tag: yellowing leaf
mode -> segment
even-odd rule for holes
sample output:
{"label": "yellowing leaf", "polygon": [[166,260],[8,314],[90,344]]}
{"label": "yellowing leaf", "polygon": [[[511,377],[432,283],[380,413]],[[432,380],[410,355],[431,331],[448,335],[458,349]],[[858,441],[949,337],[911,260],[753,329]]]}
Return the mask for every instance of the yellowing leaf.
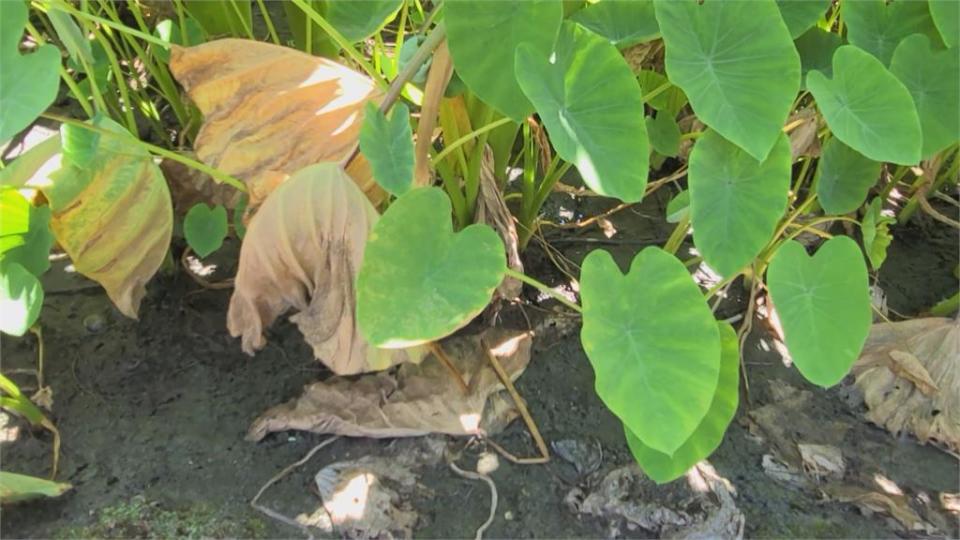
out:
{"label": "yellowing leaf", "polygon": [[355,301],[354,284],[370,230],[379,217],[372,205],[336,163],[322,163],[302,169],[275,190],[251,220],[241,249],[239,269],[228,313],[228,328],[233,336],[242,336],[244,351],[250,354],[266,345],[263,332],[276,318],[291,309],[299,311],[290,318],[298,326],[317,357],[336,373],[343,375],[381,369],[411,359],[406,350],[381,350],[368,345],[361,336],[354,321]]}
{"label": "yellowing leaf", "polygon": [[[243,180],[250,191],[250,208],[256,208],[280,184],[303,167],[325,161],[340,161],[353,151],[358,139],[365,103],[382,101],[383,93],[370,78],[328,59],[312,56],[290,48],[243,39],[223,39],[188,48],[174,47],[171,53],[170,67],[175,76],[204,115],[205,121],[196,139],[195,148],[198,157],[206,163]],[[379,204],[386,196],[373,180],[369,164],[359,155],[347,171],[374,205]]]}
{"label": "yellowing leaf", "polygon": [[107,118],[97,118],[93,124],[101,131],[93,131],[79,126],[65,125],[62,129],[63,149],[62,168],[49,176],[49,184],[40,187],[49,201],[52,212],[51,228],[58,242],[71,258],[77,271],[101,284],[120,311],[129,317],[136,318],[140,302],[146,291],[145,285],[161,265],[169,245],[173,226],[171,198],[163,175],[148,152],[136,144],[124,128]]}

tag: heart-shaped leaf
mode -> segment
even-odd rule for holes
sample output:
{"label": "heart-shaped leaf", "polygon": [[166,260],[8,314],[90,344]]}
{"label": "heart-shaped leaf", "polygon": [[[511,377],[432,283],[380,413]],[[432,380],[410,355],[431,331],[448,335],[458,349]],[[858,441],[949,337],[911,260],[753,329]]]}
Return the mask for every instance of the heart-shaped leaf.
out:
{"label": "heart-shaped leaf", "polygon": [[[511,68],[514,64],[515,52],[520,44],[525,44],[535,52],[535,57],[548,57],[562,20],[562,7],[560,2],[549,0],[528,0],[516,2],[505,2],[497,0],[450,1],[444,7],[449,49],[459,76],[476,95],[505,115],[519,123],[533,111],[533,106],[524,94]],[[486,35],[491,39],[480,39]]]}
{"label": "heart-shaped leaf", "polygon": [[521,44],[516,53],[516,72],[522,90],[534,104],[549,134],[557,153],[564,159],[575,164],[586,184],[597,193],[630,202],[640,201],[645,193],[649,164],[648,145],[641,91],[632,72],[616,48],[604,39],[574,23],[566,22],[562,26],[554,51],[544,51],[527,44]]}
{"label": "heart-shaped leaf", "polygon": [[92,122],[100,131],[92,131],[81,126],[65,125],[61,128],[63,147],[62,167],[50,175],[48,184],[39,186],[48,200],[52,211],[51,228],[58,242],[68,254],[79,272],[99,282],[122,313],[135,319],[140,302],[146,292],[145,285],[160,266],[169,247],[173,224],[171,197],[164,177],[150,154],[120,125],[105,117],[98,117]]}
{"label": "heart-shaped leaf", "polygon": [[19,46],[27,18],[27,10],[26,3],[18,1],[1,1],[0,6],[0,112],[0,144],[5,142],[27,126],[52,104],[56,97],[59,86],[60,53],[56,47],[48,44],[37,47],[33,53],[20,55]]}
{"label": "heart-shaped leaf", "polygon": [[625,428],[625,433],[629,448],[643,471],[657,483],[665,483],[680,477],[691,467],[711,454],[720,444],[727,428],[736,413],[739,399],[739,350],[737,334],[729,324],[721,322],[719,326],[721,345],[721,354],[719,380],[707,414],[687,440],[671,457],[646,445],[629,430]]}
{"label": "heart-shaped leaf", "polygon": [[372,103],[368,102],[359,138],[360,149],[372,166],[374,179],[384,190],[398,197],[409,190],[413,182],[414,166],[414,146],[409,119],[409,109],[401,103],[394,106],[389,119]]}
{"label": "heart-shaped leaf", "polygon": [[39,280],[19,263],[2,260],[0,264],[0,331],[15,336],[22,336],[34,323],[38,317],[42,307],[44,296],[44,292]]}
{"label": "heart-shaped leaf", "polygon": [[833,78],[829,79],[819,71],[810,71],[807,75],[807,86],[834,135],[846,144],[871,159],[906,165],[916,164],[921,158],[922,135],[919,118],[911,96],[906,87],[874,57],[854,46],[846,45],[837,49],[833,57]]}
{"label": "heart-shaped leaf", "polygon": [[803,34],[815,24],[825,13],[830,6],[832,0],[776,0],[782,17],[788,28],[792,37],[795,38]]}
{"label": "heart-shaped leaf", "polygon": [[201,258],[205,257],[219,249],[228,231],[227,211],[221,204],[211,207],[203,203],[199,203],[190,208],[184,219],[183,228],[184,236],[191,249]]}
{"label": "heart-shaped leaf", "polygon": [[710,130],[695,143],[690,156],[688,173],[691,220],[695,245],[709,265],[725,276],[732,275],[751,262],[770,239],[786,208],[791,174],[791,151],[788,138],[782,133],[766,161],[758,162],[745,151],[725,139],[717,131]]}
{"label": "heart-shaped leaf", "polygon": [[602,250],[594,250],[584,259],[581,275],[581,293],[583,312],[582,343],[596,374],[596,391],[606,405],[645,445],[670,456],[689,438],[708,411],[717,385],[720,368],[720,345],[718,327],[703,296],[683,264],[673,256],[657,247],[648,247],[635,256],[628,274],[622,274],[610,254]]}
{"label": "heart-shaped leaf", "polygon": [[681,133],[678,124],[672,115],[666,111],[658,112],[657,117],[647,117],[645,122],[650,143],[654,150],[665,156],[676,156],[679,152],[681,137]]}
{"label": "heart-shaped leaf", "polygon": [[789,32],[773,0],[738,2],[707,0],[701,4],[696,0],[656,0],[656,14],[666,47],[666,70],[670,80],[684,90],[698,118],[758,160],[764,160],[776,143],[800,85],[800,61]]}
{"label": "heart-shaped leaf", "polygon": [[954,47],[960,45],[960,3],[953,0],[929,0],[929,10],[934,23],[944,43],[949,47]]}
{"label": "heart-shaped leaf", "polygon": [[885,259],[887,250],[893,239],[889,231],[889,226],[896,221],[893,217],[882,215],[882,201],[879,197],[872,200],[862,219],[861,226],[864,249],[874,270],[879,270]]}
{"label": "heart-shaped leaf", "polygon": [[605,0],[587,6],[572,15],[570,19],[607,39],[613,44],[621,48],[654,39],[659,36],[659,28],[655,17],[653,0]]}
{"label": "heart-shaped leaf", "polygon": [[939,34],[930,15],[927,0],[918,0],[887,2],[886,0],[855,0],[843,4],[841,14],[847,30],[847,40],[852,44],[870,53],[882,62],[884,66],[888,65],[896,47],[906,37],[915,33],[922,33],[939,42]]}
{"label": "heart-shaped leaf", "polygon": [[485,308],[506,272],[505,247],[497,234],[489,225],[473,224],[454,234],[452,226],[450,201],[441,188],[429,187],[410,190],[391,205],[371,231],[357,281],[357,321],[364,337],[373,345],[386,348],[408,347],[444,337],[462,327]]}
{"label": "heart-shaped leaf", "polygon": [[906,38],[897,46],[890,63],[890,70],[906,87],[913,98],[919,117],[923,136],[922,157],[927,158],[960,139],[960,48],[938,51],[932,50],[928,39],[922,35],[915,34]]}
{"label": "heart-shaped leaf", "polygon": [[766,283],[783,329],[786,344],[799,371],[810,381],[825,388],[836,384],[846,375],[853,362],[857,359],[869,332],[871,321],[871,304],[867,273],[863,255],[855,242],[847,236],[837,236],[822,244],[813,257],[808,256],[803,244],[790,240],[777,250],[768,268]]}
{"label": "heart-shaped leaf", "polygon": [[866,157],[834,137],[828,140],[824,145],[816,173],[816,192],[823,209],[832,214],[844,214],[855,210],[863,203],[868,191],[878,180],[881,170],[881,164]]}

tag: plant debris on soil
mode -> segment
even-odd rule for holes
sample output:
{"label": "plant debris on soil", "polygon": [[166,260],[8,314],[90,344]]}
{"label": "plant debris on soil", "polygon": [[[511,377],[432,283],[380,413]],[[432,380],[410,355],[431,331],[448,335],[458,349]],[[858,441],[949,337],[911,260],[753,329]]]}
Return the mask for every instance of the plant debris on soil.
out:
{"label": "plant debris on soil", "polygon": [[[958,458],[932,444],[922,445],[907,433],[897,437],[864,420],[865,406],[851,398],[854,377],[829,390],[810,385],[781,359],[772,337],[758,324],[743,348],[749,392],[741,386],[740,408],[719,449],[703,464],[673,483],[657,487],[636,468],[619,423],[593,391],[593,373],[578,341],[579,321],[552,301],[525,289],[523,306],[505,305],[495,318],[502,328],[535,331],[529,367],[515,383],[552,452],[549,464],[517,464],[498,456],[484,438],[433,435],[417,439],[339,438],[267,491],[259,502],[285,516],[307,518],[331,504],[331,487],[350,482],[344,472],[361,471],[371,504],[397,521],[379,530],[372,521],[336,528],[336,535],[365,536],[472,537],[490,516],[491,486],[455,473],[448,464],[491,480],[497,495],[496,511],[486,537],[728,536],[765,537],[957,537]],[[45,383],[52,388],[52,417],[63,438],[59,480],[71,482],[75,489],[59,498],[3,508],[2,537],[292,537],[302,532],[257,513],[248,503],[266,481],[328,437],[300,431],[272,432],[256,443],[244,439],[252,422],[270,408],[300,395],[304,387],[331,374],[318,363],[295,325],[283,319],[269,329],[266,347],[250,359],[223,324],[231,291],[201,289],[183,274],[159,276],[150,285],[137,322],[119,314],[101,289],[54,270],[44,307]],[[525,255],[525,267],[553,287],[570,283],[550,259],[567,264],[570,274],[589,249],[603,244],[623,266],[643,244],[662,241],[673,227],[662,220],[668,194],[659,192],[640,205],[628,207],[588,227],[561,230],[544,227],[545,243],[535,238]],[[898,228],[879,281],[894,312],[912,316],[955,290],[956,280],[950,273],[957,258],[956,232],[922,223]],[[50,435],[19,426],[19,441],[2,444],[4,470],[43,476],[50,472]],[[599,214],[615,206],[616,201],[557,193],[547,210],[574,220]],[[36,340],[4,338],[1,349],[5,370],[36,367]],[[536,445],[521,421],[491,439],[517,456],[537,455]],[[744,312],[746,300],[734,284],[717,317],[728,318]],[[235,274],[236,245],[215,255],[219,278]],[[31,376],[14,375],[27,393],[37,390]]]}

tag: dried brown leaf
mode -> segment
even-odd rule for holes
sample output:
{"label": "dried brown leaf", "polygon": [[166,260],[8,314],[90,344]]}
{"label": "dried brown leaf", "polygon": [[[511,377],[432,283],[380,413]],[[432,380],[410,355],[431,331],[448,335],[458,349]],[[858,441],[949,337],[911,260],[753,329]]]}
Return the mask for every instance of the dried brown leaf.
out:
{"label": "dried brown leaf", "polygon": [[[308,385],[300,397],[269,409],[251,425],[246,438],[256,441],[275,431],[296,430],[374,438],[421,436],[428,433],[442,433],[455,435],[471,435],[494,431],[505,426],[501,416],[510,412],[503,406],[509,399],[501,391],[503,387],[481,347],[481,335],[449,338],[441,345],[467,384],[469,391],[465,396],[448,370],[435,356],[430,355],[419,364],[405,363],[395,372],[381,372],[357,378],[334,377],[329,380]],[[518,378],[529,362],[531,334],[490,329],[484,339],[512,379]]]}
{"label": "dried brown leaf", "polygon": [[397,363],[416,358],[403,350],[383,350],[369,346],[362,338],[354,321],[355,299],[354,282],[363,254],[367,237],[378,216],[375,209],[336,163],[324,163],[305,168],[294,175],[271,195],[252,219],[241,249],[239,269],[228,313],[228,328],[233,336],[242,336],[244,351],[251,355],[267,343],[262,333],[276,318],[291,309],[299,311],[290,318],[297,325],[312,348],[316,357],[338,374],[350,374],[386,368]]}
{"label": "dried brown leaf", "polygon": [[792,158],[795,162],[800,156],[811,157],[819,157],[821,149],[820,141],[817,136],[818,126],[818,121],[815,109],[803,109],[794,114],[788,119],[787,124],[800,123],[790,131],[789,136]]}
{"label": "dried brown leaf", "polygon": [[909,532],[920,531],[930,533],[934,532],[935,527],[921,518],[917,512],[910,507],[905,496],[875,492],[858,486],[833,484],[822,488],[825,494],[836,501],[855,504],[864,514],[883,513],[891,516]]}
{"label": "dried brown leaf", "polygon": [[[489,147],[485,147],[481,164],[480,179],[480,196],[478,201],[475,219],[476,223],[484,223],[492,227],[498,233],[506,248],[507,262],[509,269],[523,273],[523,264],[519,254],[519,240],[512,214],[504,201],[502,193],[498,187],[495,176],[493,154]],[[522,283],[515,278],[506,277],[496,290],[496,294],[503,298],[511,300],[517,298],[522,290]]]}
{"label": "dried brown leaf", "polygon": [[434,53],[430,69],[425,86],[415,146],[415,161],[414,188],[429,185],[431,181],[429,151],[432,145],[434,130],[437,122],[440,105],[446,88],[452,76],[453,70],[453,64],[445,39],[438,47]]}
{"label": "dried brown leaf", "polygon": [[896,434],[907,431],[913,434],[922,442],[930,440],[940,441],[955,451],[960,451],[960,352],[960,326],[956,320],[945,318],[927,318],[893,323],[874,324],[862,354],[853,368],[857,387],[864,393],[864,399],[869,410],[866,416],[868,420]]}
{"label": "dried brown leaf", "polygon": [[[384,94],[371,79],[331,60],[306,54],[294,49],[244,39],[223,39],[188,48],[172,47],[170,64],[171,70],[204,115],[205,120],[195,142],[196,154],[204,162],[245,181],[249,191],[251,209],[259,206],[272,191],[290,175],[306,166],[327,161],[340,161],[353,151],[358,139],[365,105],[369,100],[379,104]],[[359,155],[346,170],[375,206],[384,201],[385,194],[374,181],[368,163]]]}

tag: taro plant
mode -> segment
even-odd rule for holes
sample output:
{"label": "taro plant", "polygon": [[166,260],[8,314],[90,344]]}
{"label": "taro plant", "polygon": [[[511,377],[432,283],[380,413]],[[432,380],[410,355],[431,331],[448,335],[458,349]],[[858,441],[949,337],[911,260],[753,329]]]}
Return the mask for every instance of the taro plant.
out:
{"label": "taro plant", "polygon": [[[145,2],[39,0],[31,2],[0,1],[0,142],[7,142],[39,117],[61,123],[60,133],[6,164],[0,175],[3,217],[0,229],[0,289],[4,331],[22,334],[35,326],[43,299],[39,279],[54,238],[79,271],[102,284],[120,311],[134,318],[150,278],[167,259],[174,228],[173,199],[156,157],[181,163],[245,194],[233,211],[233,228],[243,240],[227,326],[250,354],[265,345],[264,329],[288,310],[318,358],[340,375],[376,370],[421,357],[418,347],[454,333],[480,314],[507,282],[524,281],[582,315],[581,343],[596,373],[596,392],[623,424],[628,445],[642,468],[659,483],[674,479],[718,447],[739,401],[740,353],[759,299],[776,315],[793,362],[808,381],[826,388],[840,382],[861,350],[871,322],[869,276],[883,264],[892,219],[907,220],[919,210],[950,225],[958,224],[927,201],[957,181],[960,130],[957,4],[949,0],[754,0],[523,1],[449,0],[444,2],[288,0],[283,5],[288,37],[261,0],[175,1],[158,14]],[[666,244],[641,250],[625,270],[604,249],[588,253],[580,268],[578,304],[522,272],[518,252],[540,233],[542,206],[574,167],[587,192],[632,204],[675,181],[687,184],[668,204],[666,219],[677,226]],[[182,229],[188,245],[202,258],[217,250],[230,228],[226,207],[210,198],[186,209]],[[749,289],[748,313],[739,329],[715,319],[712,307],[736,281]],[[86,121],[48,109],[58,95],[58,78]],[[701,287],[689,274],[699,264],[720,278]]]}

